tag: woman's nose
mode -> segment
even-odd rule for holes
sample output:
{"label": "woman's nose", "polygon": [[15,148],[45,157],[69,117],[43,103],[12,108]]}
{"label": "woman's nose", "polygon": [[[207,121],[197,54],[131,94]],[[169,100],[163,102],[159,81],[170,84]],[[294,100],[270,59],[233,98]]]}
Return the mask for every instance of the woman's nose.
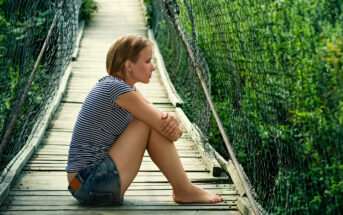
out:
{"label": "woman's nose", "polygon": [[151,71],[155,71],[156,69],[154,65],[152,63],[151,70]]}

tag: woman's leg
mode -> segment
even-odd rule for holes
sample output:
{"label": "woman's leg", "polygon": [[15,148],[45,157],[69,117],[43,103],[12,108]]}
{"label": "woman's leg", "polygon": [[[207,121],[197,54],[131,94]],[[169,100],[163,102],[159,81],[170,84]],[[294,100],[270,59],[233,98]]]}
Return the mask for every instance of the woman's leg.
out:
{"label": "woman's leg", "polygon": [[141,121],[137,119],[133,119],[129,124],[113,146],[110,148],[109,153],[110,157],[114,160],[120,174],[122,190],[121,194],[123,195],[136,176],[139,170],[146,147],[151,158],[161,170],[171,184],[173,188],[174,193],[173,197],[176,202],[217,202],[223,199],[213,194],[209,193],[193,185],[189,180],[184,170],[177,152],[173,143]]}
{"label": "woman's leg", "polygon": [[173,198],[175,202],[220,202],[223,198],[214,194],[208,192],[192,184],[188,178],[183,167],[177,151],[173,142],[170,141],[154,129],[151,129],[149,141],[147,148],[149,154],[151,158],[156,164],[171,184],[173,188]]}
{"label": "woman's leg", "polygon": [[132,182],[136,176],[140,168],[144,153],[146,149],[149,136],[151,130],[149,126],[143,122],[137,119],[132,119],[124,131],[109,150],[109,155],[114,161],[116,165],[120,175],[121,183],[121,195],[123,196],[129,186]]}

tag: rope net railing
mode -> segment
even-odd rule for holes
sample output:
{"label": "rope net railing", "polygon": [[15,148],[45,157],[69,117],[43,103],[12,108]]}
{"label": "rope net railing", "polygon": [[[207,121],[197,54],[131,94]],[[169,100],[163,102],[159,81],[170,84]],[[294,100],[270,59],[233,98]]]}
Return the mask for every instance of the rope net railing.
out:
{"label": "rope net railing", "polygon": [[[191,49],[200,72],[239,164],[242,166],[243,177],[247,182],[258,213],[287,214],[339,214],[343,209],[343,174],[342,159],[343,135],[343,2],[339,0],[326,1],[314,0],[269,1],[255,0],[212,0],[208,1],[190,0],[169,0],[161,1],[145,0],[149,24],[153,31],[171,80],[185,103],[183,109],[191,120],[204,134],[202,141],[208,141],[225,159],[232,159],[225,146],[196,70],[187,48]],[[266,210],[259,210],[260,206]]]}
{"label": "rope net railing", "polygon": [[[0,0],[0,108],[1,112],[0,117],[1,145],[0,168],[0,172],[5,168],[8,163],[30,139],[37,128],[37,124],[43,117],[59,86],[60,81],[72,57],[77,36],[79,21],[79,12],[82,0],[66,0],[62,1],[54,0]],[[25,89],[29,89],[22,107],[18,107],[20,101],[23,97]],[[5,133],[11,130],[8,140],[4,144]],[[11,124],[12,119],[16,119],[13,128]],[[34,72],[35,63],[39,63],[37,68]],[[41,50],[45,41],[46,43],[45,49]],[[30,77],[33,73],[33,78],[30,82]],[[39,56],[43,56],[39,62]]]}

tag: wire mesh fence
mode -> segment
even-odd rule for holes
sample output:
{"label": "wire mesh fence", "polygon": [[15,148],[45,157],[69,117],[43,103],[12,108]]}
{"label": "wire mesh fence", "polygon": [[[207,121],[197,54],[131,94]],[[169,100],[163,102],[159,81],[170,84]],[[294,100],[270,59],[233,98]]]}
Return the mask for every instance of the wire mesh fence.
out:
{"label": "wire mesh fence", "polygon": [[195,0],[167,0],[161,1],[145,0],[150,24],[162,54],[170,77],[179,94],[185,102],[183,109],[189,117],[201,130],[205,137],[202,141],[209,141],[211,145],[227,159],[229,157],[205,96],[184,42],[181,38],[180,31],[186,35],[186,42],[196,57],[197,65],[200,69],[225,130],[239,162],[242,166],[258,203],[265,209],[265,213],[282,214],[337,214],[343,211],[343,173],[342,160],[343,136],[343,6],[342,0],[326,1],[313,0],[303,1],[299,0],[283,1],[241,0],[230,1],[226,0],[207,1]]}
{"label": "wire mesh fence", "polygon": [[[51,29],[51,35],[48,39],[46,49],[34,77],[23,106],[20,110],[19,114],[7,143],[1,146],[3,149],[0,158],[0,172],[5,168],[8,163],[18,152],[29,139],[31,135],[35,132],[35,124],[39,123],[55,94],[61,79],[71,59],[76,40],[79,22],[79,11],[81,4],[81,0],[66,0],[62,1],[54,0],[0,0],[0,7],[0,108],[1,112],[0,117],[0,123],[1,139],[4,140],[5,133],[9,130],[9,124],[14,116],[20,100],[28,83],[43,44],[47,37],[49,29]],[[55,25],[52,24],[55,18]]]}

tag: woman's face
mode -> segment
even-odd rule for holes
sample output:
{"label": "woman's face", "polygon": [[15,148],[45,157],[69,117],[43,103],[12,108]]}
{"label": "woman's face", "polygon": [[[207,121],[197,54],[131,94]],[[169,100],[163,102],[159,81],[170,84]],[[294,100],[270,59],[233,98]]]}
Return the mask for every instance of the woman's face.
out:
{"label": "woman's face", "polygon": [[151,61],[152,57],[152,46],[148,46],[142,50],[141,51],[139,55],[139,58],[136,63],[129,63],[129,65],[127,69],[127,82],[133,86],[136,82],[149,83],[152,73],[155,69],[155,68]]}

